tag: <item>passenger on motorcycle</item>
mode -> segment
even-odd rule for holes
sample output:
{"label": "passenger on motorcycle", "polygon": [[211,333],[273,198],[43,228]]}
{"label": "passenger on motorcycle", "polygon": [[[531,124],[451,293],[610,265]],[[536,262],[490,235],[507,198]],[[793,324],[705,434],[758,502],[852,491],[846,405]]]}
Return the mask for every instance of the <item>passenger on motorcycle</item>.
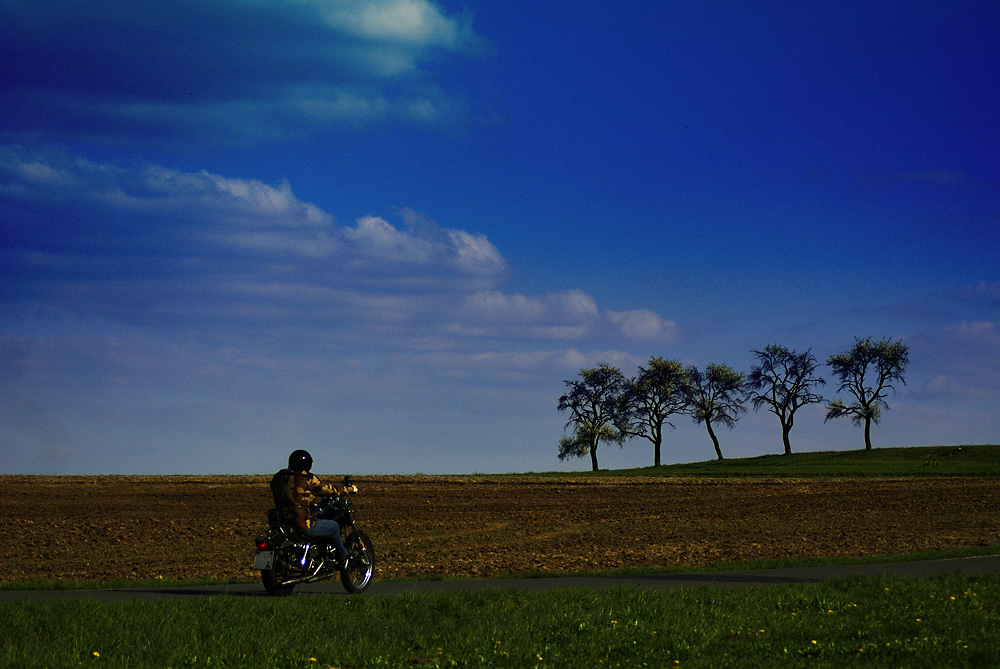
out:
{"label": "passenger on motorcycle", "polygon": [[[282,522],[294,527],[305,535],[327,540],[334,549],[338,567],[345,567],[348,559],[348,554],[341,537],[340,528],[336,521],[314,518],[310,508],[318,497],[339,495],[342,491],[332,484],[322,485],[319,479],[310,472],[313,460],[309,452],[299,449],[290,454],[287,468],[279,471],[273,476],[270,484],[275,506],[281,515]],[[343,492],[357,492],[357,486],[343,487]]]}

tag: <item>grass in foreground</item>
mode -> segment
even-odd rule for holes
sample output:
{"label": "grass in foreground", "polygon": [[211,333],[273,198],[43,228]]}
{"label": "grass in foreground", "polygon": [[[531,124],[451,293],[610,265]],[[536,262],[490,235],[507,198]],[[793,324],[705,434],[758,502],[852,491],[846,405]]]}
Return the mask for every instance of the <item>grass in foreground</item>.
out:
{"label": "grass in foreground", "polygon": [[4,629],[0,666],[35,667],[73,666],[146,667],[259,666],[281,668],[390,666],[611,667],[662,666],[952,666],[960,664],[995,667],[1000,661],[1000,628],[996,606],[1000,596],[1000,576],[962,576],[950,574],[931,578],[846,579],[817,584],[731,589],[705,588],[660,592],[620,589],[603,591],[561,590],[531,594],[504,591],[367,596],[300,595],[285,599],[215,596],[180,602],[103,603],[88,599],[59,602],[19,602],[0,605],[0,616]]}

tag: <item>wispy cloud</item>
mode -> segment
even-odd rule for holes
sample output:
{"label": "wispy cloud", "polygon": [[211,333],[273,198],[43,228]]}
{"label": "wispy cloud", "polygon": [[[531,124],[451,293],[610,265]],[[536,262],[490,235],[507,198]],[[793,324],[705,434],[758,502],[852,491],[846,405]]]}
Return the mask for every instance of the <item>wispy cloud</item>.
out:
{"label": "wispy cloud", "polygon": [[467,113],[459,95],[426,69],[439,53],[466,58],[485,42],[473,31],[468,14],[452,14],[431,0],[267,0],[258,3],[241,0],[174,0],[122,9],[114,3],[92,3],[85,6],[42,0],[32,3],[4,3],[0,10],[0,56],[8,65],[0,100],[8,114],[6,129],[10,138],[45,131],[50,137],[71,136],[129,137],[149,141],[177,140],[226,143],[278,139],[359,124],[404,123],[439,125],[461,122]]}
{"label": "wispy cloud", "polygon": [[[10,213],[13,243],[4,252],[10,262],[8,299],[22,302],[42,293],[57,297],[63,308],[145,325],[229,330],[236,324],[249,333],[273,334],[283,328],[313,331],[316,336],[361,340],[373,328],[402,344],[430,336],[462,342],[492,339],[506,342],[667,342],[675,336],[677,325],[648,310],[603,311],[592,297],[579,289],[525,296],[502,291],[509,265],[496,247],[481,233],[438,226],[432,219],[411,209],[400,210],[398,224],[376,215],[363,216],[350,225],[340,225],[332,214],[296,197],[289,182],[273,184],[205,172],[188,172],[151,165],[132,168],[100,164],[58,153],[32,153],[15,146],[0,149],[0,188],[18,214]],[[38,224],[48,225],[53,235],[36,235]]]}
{"label": "wispy cloud", "polygon": [[[503,289],[511,273],[506,259],[483,233],[443,226],[413,209],[363,216],[348,224],[295,194],[294,185],[147,164],[111,165],[64,153],[0,146],[0,215],[4,233],[0,251],[0,322],[0,373],[9,397],[1,412],[17,412],[20,419],[0,421],[0,437],[18,445],[5,466],[32,453],[48,460],[30,465],[33,471],[128,469],[128,445],[140,425],[147,445],[181,431],[201,443],[221,430],[238,451],[250,442],[267,451],[304,424],[344,430],[324,407],[335,406],[355,421],[383,421],[385,415],[410,415],[423,426],[453,414],[494,415],[485,397],[501,389],[520,417],[528,410],[558,420],[548,402],[580,368],[608,361],[631,373],[644,357],[630,351],[664,343],[673,337],[675,325],[651,311],[604,309],[582,289],[523,294]],[[58,407],[62,424],[97,422],[115,448],[42,429],[52,419],[49,407]],[[141,466],[171,471],[170,443],[149,446],[159,455]]]}
{"label": "wispy cloud", "polygon": [[436,4],[427,0],[369,0],[365,3],[351,0],[292,0],[301,4],[313,7],[333,29],[362,41],[382,45],[395,45],[415,50],[437,47],[449,49],[457,49],[475,39],[466,16],[455,17],[449,16]]}
{"label": "wispy cloud", "polygon": [[995,382],[1000,376],[1000,324],[992,321],[959,321],[945,324],[935,328],[922,331],[911,338],[911,359],[917,362],[923,377],[918,393],[928,398],[932,403],[937,400],[957,401],[962,403],[988,399],[994,401],[1000,398],[1000,391]]}
{"label": "wispy cloud", "polygon": [[1000,306],[1000,282],[991,282],[983,281],[973,286],[970,286],[958,292],[958,296],[962,298],[983,300],[996,306]]}

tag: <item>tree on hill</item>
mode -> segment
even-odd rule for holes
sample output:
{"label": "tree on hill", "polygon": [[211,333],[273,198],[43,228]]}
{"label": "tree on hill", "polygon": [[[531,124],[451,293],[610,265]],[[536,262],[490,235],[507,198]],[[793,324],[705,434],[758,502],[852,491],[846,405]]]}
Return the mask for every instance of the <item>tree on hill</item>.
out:
{"label": "tree on hill", "polygon": [[559,440],[559,460],[590,455],[593,471],[599,471],[597,451],[601,441],[621,444],[626,436],[615,426],[622,424],[620,413],[622,406],[621,397],[627,380],[619,369],[602,363],[596,368],[582,370],[579,374],[581,380],[565,380],[569,392],[559,398],[558,410],[571,412],[565,428],[573,427],[573,434]]}
{"label": "tree on hill", "polygon": [[890,409],[886,400],[888,390],[895,390],[894,382],[905,383],[904,375],[908,362],[909,347],[902,342],[893,342],[888,339],[874,341],[870,338],[856,338],[856,343],[849,351],[829,357],[827,362],[840,382],[838,392],[848,391],[854,398],[853,404],[846,404],[838,398],[829,402],[826,419],[850,416],[854,425],[864,425],[865,450],[871,450],[871,424],[878,424],[883,410]]}
{"label": "tree on hill", "polygon": [[751,369],[747,380],[751,401],[756,411],[765,406],[778,417],[782,431],[782,437],[785,455],[791,453],[789,434],[793,426],[796,411],[807,404],[823,402],[822,396],[812,391],[815,386],[825,384],[824,380],[815,374],[818,364],[810,349],[800,354],[775,343],[760,350],[753,350],[760,363]]}
{"label": "tree on hill", "polygon": [[687,374],[679,361],[665,360],[661,357],[652,357],[648,363],[648,367],[640,367],[636,378],[627,381],[621,397],[622,405],[619,415],[620,423],[617,428],[626,436],[645,438],[654,445],[654,466],[661,466],[661,450],[664,425],[675,427],[667,420],[671,415],[683,412],[687,405],[686,396]]}
{"label": "tree on hill", "polygon": [[686,389],[686,396],[687,409],[697,423],[704,423],[711,438],[718,460],[724,459],[718,439],[713,429],[713,423],[722,424],[732,429],[741,414],[747,412],[744,405],[745,393],[745,378],[743,374],[723,364],[708,364],[703,375],[694,365],[687,368],[688,383]]}

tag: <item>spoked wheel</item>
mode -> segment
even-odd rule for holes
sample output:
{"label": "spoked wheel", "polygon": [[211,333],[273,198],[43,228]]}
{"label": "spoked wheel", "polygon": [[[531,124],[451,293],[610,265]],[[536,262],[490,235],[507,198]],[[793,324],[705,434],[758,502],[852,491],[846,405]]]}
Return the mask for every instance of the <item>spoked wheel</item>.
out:
{"label": "spoked wheel", "polygon": [[285,575],[285,570],[283,564],[276,558],[274,568],[261,570],[261,578],[265,589],[270,596],[287,596],[293,592],[295,585],[282,585],[281,582]]}
{"label": "spoked wheel", "polygon": [[371,542],[367,535],[359,530],[355,530],[344,539],[345,547],[352,559],[349,568],[341,570],[340,577],[343,585],[349,593],[356,594],[364,592],[371,583],[374,569],[374,554]]}

